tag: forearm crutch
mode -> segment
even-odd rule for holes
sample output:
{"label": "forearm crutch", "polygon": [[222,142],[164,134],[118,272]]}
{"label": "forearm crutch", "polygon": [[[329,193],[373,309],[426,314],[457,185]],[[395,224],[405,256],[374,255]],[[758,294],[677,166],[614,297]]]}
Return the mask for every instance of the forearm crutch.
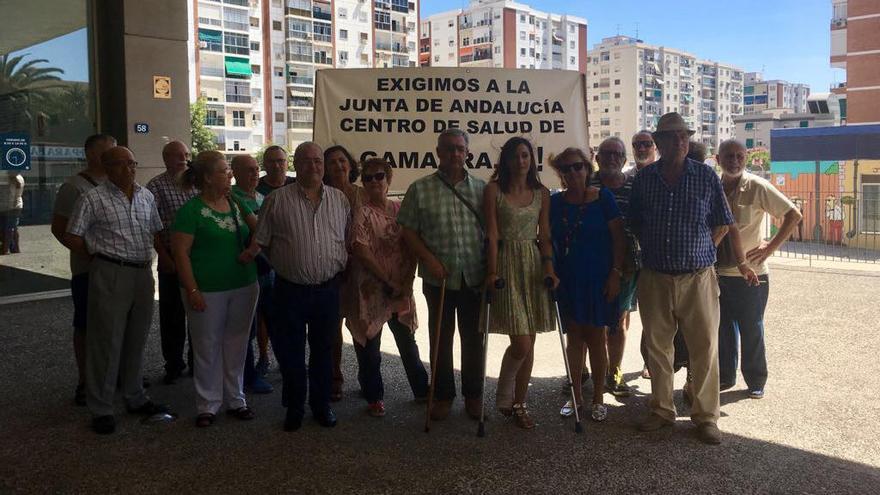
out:
{"label": "forearm crutch", "polygon": [[[481,408],[480,418],[478,426],[477,437],[485,437],[485,429],[484,425],[485,421],[486,395],[485,389],[486,385],[486,376],[488,349],[488,339],[490,324],[490,316],[492,295],[492,291],[487,288],[484,294],[486,308],[483,341],[482,383]],[[502,278],[495,279],[494,288],[499,291],[505,287],[505,282]]]}
{"label": "forearm crutch", "polygon": [[434,357],[431,361],[431,369],[430,382],[426,412],[424,430],[427,434],[430,429],[430,415],[433,403],[434,393],[437,379],[436,375],[437,371],[437,364],[439,360],[440,347],[439,349],[445,298],[446,282],[445,277],[441,282],[440,296],[436,328],[433,340]]}
{"label": "forearm crutch", "polygon": [[583,431],[580,418],[579,413],[570,366],[567,353],[565,338],[563,334],[563,327],[560,310],[557,291],[553,287],[553,283],[552,279],[548,277],[544,282],[549,291],[554,302],[557,322],[558,333],[560,340],[562,351],[571,398],[572,405],[575,417],[575,433],[581,433]]}

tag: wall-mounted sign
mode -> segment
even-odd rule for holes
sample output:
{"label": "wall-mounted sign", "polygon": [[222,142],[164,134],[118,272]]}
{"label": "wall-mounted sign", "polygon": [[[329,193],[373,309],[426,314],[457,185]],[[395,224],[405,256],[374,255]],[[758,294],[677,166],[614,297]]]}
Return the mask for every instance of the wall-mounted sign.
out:
{"label": "wall-mounted sign", "polygon": [[30,161],[30,135],[23,133],[0,133],[0,170],[30,170],[31,166]]}
{"label": "wall-mounted sign", "polygon": [[785,176],[783,175],[776,175],[775,180],[776,186],[785,186],[786,181],[785,180]]}
{"label": "wall-mounted sign", "polygon": [[153,97],[159,99],[171,99],[171,78],[168,76],[153,75],[153,90],[154,92]]}
{"label": "wall-mounted sign", "polygon": [[135,123],[134,126],[134,132],[140,134],[145,134],[149,133],[149,124],[147,123]]}

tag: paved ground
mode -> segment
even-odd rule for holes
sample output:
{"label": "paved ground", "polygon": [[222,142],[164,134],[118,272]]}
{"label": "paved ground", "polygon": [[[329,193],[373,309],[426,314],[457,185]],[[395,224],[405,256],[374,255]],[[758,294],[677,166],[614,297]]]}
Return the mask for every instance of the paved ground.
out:
{"label": "paved ground", "polygon": [[[463,416],[460,402],[452,416],[426,434],[422,431],[423,405],[412,403],[391,338],[384,341],[388,417],[369,418],[357,394],[353,352],[348,340],[345,348],[346,398],[337,408],[341,424],[329,431],[308,420],[300,433],[283,433],[279,393],[251,398],[259,418],[248,424],[221,417],[211,429],[195,429],[192,381],[187,379],[174,386],[153,385],[150,394],[181,412],[181,419],[174,424],[145,426],[123,415],[116,435],[101,438],[88,431],[88,412],[72,405],[73,365],[69,342],[70,302],[64,299],[0,307],[0,347],[7,357],[0,362],[0,398],[0,492],[176,492],[427,493],[545,492],[606,493],[880,493],[880,387],[878,383],[880,280],[877,273],[828,273],[784,265],[773,273],[767,340],[771,371],[766,400],[748,400],[742,387],[722,394],[724,445],[714,448],[699,444],[685,415],[673,429],[651,434],[635,433],[632,424],[645,413],[650,383],[635,377],[642,366],[635,345],[628,351],[624,369],[641,393],[619,403],[606,394],[611,411],[606,424],[587,424],[584,435],[573,434],[572,423],[558,418],[563,370],[557,335],[540,335],[530,402],[540,426],[526,432],[494,415],[485,439],[475,438],[476,424]],[[162,375],[155,327],[148,347],[148,376],[156,383]],[[489,394],[493,394],[504,339],[491,339]],[[636,317],[631,340],[637,341],[641,328]],[[424,327],[418,334],[422,349],[428,348]],[[281,378],[274,369],[269,379],[278,386]]]}

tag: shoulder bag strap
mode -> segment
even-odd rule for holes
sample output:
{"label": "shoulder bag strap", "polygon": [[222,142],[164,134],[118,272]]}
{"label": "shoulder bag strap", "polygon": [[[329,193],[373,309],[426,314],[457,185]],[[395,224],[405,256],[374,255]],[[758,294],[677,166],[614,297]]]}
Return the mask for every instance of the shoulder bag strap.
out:
{"label": "shoulder bag strap", "polygon": [[96,187],[99,185],[92,177],[87,174],[83,172],[78,172],[80,173],[76,174],[80,176],[89,182],[92,186]]}
{"label": "shoulder bag strap", "polygon": [[444,180],[438,173],[437,177],[455,196],[466,207],[471,211],[476,218],[479,225],[481,229],[485,232],[485,226],[483,220],[478,211],[471,202],[466,199],[453,185]]}

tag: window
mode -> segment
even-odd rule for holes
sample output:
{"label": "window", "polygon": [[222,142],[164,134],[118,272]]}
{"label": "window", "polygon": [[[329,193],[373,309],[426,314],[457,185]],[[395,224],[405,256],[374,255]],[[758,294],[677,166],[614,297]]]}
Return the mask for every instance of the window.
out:
{"label": "window", "polygon": [[284,77],[283,67],[273,67],[273,72],[274,76],[279,77]]}
{"label": "window", "polygon": [[520,50],[520,54],[521,56],[525,56],[526,54],[526,48],[521,48]]}
{"label": "window", "polygon": [[880,232],[880,183],[878,183],[876,175],[862,175],[862,196],[863,206],[861,209],[861,232],[875,234]]}
{"label": "window", "polygon": [[529,51],[529,55],[532,57],[536,56],[535,55],[535,50],[534,48],[530,48]]}
{"label": "window", "polygon": [[252,64],[251,66],[251,70],[253,74],[260,74],[261,72],[261,66],[256,64]]}
{"label": "window", "polygon": [[223,12],[224,16],[224,28],[246,31],[249,29],[249,17],[246,11],[235,9],[225,8]]}
{"label": "window", "polygon": [[520,31],[520,40],[526,40],[526,32],[524,31]]}
{"label": "window", "polygon": [[233,113],[233,127],[245,127],[245,112],[242,110],[233,110],[232,115]]}
{"label": "window", "polygon": [[228,53],[243,55],[249,55],[249,43],[248,36],[240,34],[226,32],[224,35],[225,51]]}
{"label": "window", "polygon": [[252,88],[251,91],[252,98],[258,99],[262,97],[262,92],[260,88]]}
{"label": "window", "polygon": [[340,29],[339,32],[339,39],[344,41],[348,40],[348,30],[344,29]]}
{"label": "window", "polygon": [[284,122],[284,113],[282,112],[275,112],[274,114],[274,118],[275,122]]}
{"label": "window", "polygon": [[283,100],[284,100],[284,90],[273,90],[273,95],[274,99]]}
{"label": "window", "polygon": [[251,27],[258,28],[260,24],[259,22],[259,18],[255,17],[250,17],[249,19],[249,23]]}
{"label": "window", "polygon": [[279,21],[274,21],[273,20],[272,25],[273,30],[277,31],[281,31],[282,29],[282,23]]}
{"label": "window", "polygon": [[520,14],[520,22],[526,23],[526,18],[525,14]]}
{"label": "window", "polygon": [[338,17],[341,19],[346,19],[347,17],[347,8],[343,7],[339,7],[338,10]]}
{"label": "window", "polygon": [[339,61],[341,65],[343,65],[347,64],[348,60],[348,52],[341,49],[338,53],[339,57]]}
{"label": "window", "polygon": [[574,40],[570,40],[569,47],[570,45],[570,49],[575,49],[575,42]]}
{"label": "window", "polygon": [[620,85],[620,79],[615,79],[614,81],[614,85]]}
{"label": "window", "polygon": [[434,62],[439,62],[439,55],[435,55],[434,58]]}
{"label": "window", "polygon": [[[576,60],[574,56],[571,56],[569,62],[572,65],[576,63]],[[607,71],[606,72],[607,74]]]}
{"label": "window", "polygon": [[750,122],[746,122],[744,127],[746,131],[747,130],[751,130],[754,129],[754,123]]}
{"label": "window", "polygon": [[617,92],[613,94],[615,99],[619,99],[621,95],[621,93]]}
{"label": "window", "polygon": [[451,28],[454,26],[454,20],[451,20],[451,18],[448,22],[448,27]]}
{"label": "window", "polygon": [[750,138],[747,138],[746,141],[746,148],[750,149],[753,148],[754,148],[754,139]]}
{"label": "window", "polygon": [[256,41],[250,41],[249,43],[251,51],[259,51],[260,49],[260,42]]}

